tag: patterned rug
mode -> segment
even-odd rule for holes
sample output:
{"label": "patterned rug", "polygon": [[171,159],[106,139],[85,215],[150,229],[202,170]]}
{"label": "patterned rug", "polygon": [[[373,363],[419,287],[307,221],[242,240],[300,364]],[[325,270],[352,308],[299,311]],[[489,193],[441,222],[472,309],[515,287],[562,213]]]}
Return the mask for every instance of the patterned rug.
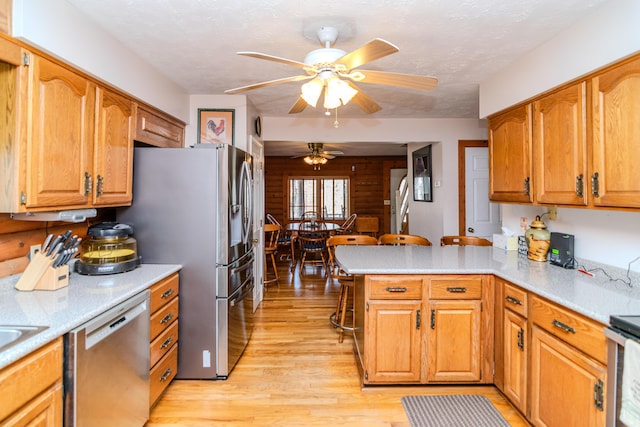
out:
{"label": "patterned rug", "polygon": [[510,425],[486,397],[475,395],[435,395],[431,396],[405,396],[400,399],[412,427],[509,427]]}

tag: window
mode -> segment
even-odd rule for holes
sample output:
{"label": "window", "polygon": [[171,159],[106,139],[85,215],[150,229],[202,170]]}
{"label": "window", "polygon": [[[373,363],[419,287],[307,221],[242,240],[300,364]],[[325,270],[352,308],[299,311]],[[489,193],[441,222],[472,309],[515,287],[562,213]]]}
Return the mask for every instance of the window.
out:
{"label": "window", "polygon": [[323,220],[345,220],[349,215],[349,178],[328,178],[291,178],[289,181],[289,220],[301,220],[305,212],[316,212]]}

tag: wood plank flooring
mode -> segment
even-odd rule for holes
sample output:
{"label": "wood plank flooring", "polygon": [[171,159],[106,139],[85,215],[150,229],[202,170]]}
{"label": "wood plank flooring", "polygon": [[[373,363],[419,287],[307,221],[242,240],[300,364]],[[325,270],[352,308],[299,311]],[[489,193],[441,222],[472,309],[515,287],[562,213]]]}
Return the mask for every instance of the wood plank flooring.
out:
{"label": "wood plank flooring", "polygon": [[528,425],[493,386],[402,386],[361,388],[352,348],[352,339],[346,335],[343,343],[338,343],[338,335],[329,323],[328,318],[335,308],[338,286],[320,276],[321,268],[306,266],[301,279],[299,271],[290,272],[287,264],[281,263],[279,267],[281,278],[279,287],[271,286],[265,292],[265,298],[255,314],[255,328],[247,349],[226,381],[175,380],[152,411],[146,427],[167,426],[381,426],[410,427],[400,400],[401,396],[417,394],[478,394],[487,396],[512,426],[524,426]]}

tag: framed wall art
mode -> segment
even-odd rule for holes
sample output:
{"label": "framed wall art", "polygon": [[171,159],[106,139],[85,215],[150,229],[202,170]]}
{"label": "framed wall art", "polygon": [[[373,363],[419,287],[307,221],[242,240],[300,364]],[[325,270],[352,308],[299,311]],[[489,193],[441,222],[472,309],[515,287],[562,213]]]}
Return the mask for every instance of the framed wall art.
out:
{"label": "framed wall art", "polygon": [[432,191],[432,146],[428,145],[412,153],[413,171],[414,201],[433,202]]}
{"label": "framed wall art", "polygon": [[234,136],[234,129],[235,109],[198,109],[198,144],[216,144],[221,143],[235,145]]}

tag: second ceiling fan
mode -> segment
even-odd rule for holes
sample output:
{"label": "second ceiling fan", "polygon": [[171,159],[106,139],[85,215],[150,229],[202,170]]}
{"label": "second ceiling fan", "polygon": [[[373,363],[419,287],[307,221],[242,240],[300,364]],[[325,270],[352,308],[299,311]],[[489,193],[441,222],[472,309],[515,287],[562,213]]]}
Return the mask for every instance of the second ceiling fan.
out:
{"label": "second ceiling fan", "polygon": [[320,96],[324,91],[324,109],[333,109],[352,101],[366,113],[371,114],[382,109],[375,101],[364,93],[354,82],[382,85],[421,90],[432,90],[437,84],[437,79],[433,77],[371,70],[361,70],[357,68],[367,63],[399,51],[397,47],[387,41],[377,38],[349,53],[342,50],[331,47],[338,37],[338,30],[333,27],[321,27],[318,31],[318,38],[325,47],[309,52],[302,62],[256,52],[237,52],[241,55],[282,63],[303,69],[306,74],[298,75],[254,84],[227,90],[225,93],[233,94],[284,83],[311,80],[302,86],[302,93],[289,112],[289,114],[300,113],[309,105],[315,106]]}

